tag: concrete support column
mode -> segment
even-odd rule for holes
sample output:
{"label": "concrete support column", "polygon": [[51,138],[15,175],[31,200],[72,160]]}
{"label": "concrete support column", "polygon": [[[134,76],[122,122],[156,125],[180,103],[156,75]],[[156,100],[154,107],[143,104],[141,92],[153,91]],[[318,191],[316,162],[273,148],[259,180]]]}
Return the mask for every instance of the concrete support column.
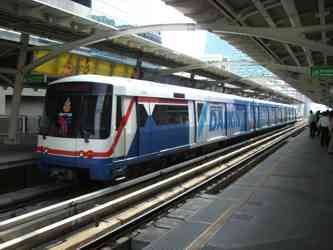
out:
{"label": "concrete support column", "polygon": [[24,87],[24,75],[22,71],[23,67],[26,65],[28,48],[29,42],[29,34],[21,33],[21,45],[18,58],[17,65],[17,73],[15,77],[13,94],[12,99],[11,108],[11,112],[9,118],[8,138],[4,141],[8,144],[18,144],[19,142],[17,137],[18,119],[21,101],[22,92]]}
{"label": "concrete support column", "polygon": [[137,58],[136,65],[134,71],[134,73],[132,78],[137,79],[143,79],[144,77],[144,73],[142,67],[142,58],[140,54]]}
{"label": "concrete support column", "polygon": [[6,98],[3,87],[0,86],[0,115],[5,115],[6,113]]}

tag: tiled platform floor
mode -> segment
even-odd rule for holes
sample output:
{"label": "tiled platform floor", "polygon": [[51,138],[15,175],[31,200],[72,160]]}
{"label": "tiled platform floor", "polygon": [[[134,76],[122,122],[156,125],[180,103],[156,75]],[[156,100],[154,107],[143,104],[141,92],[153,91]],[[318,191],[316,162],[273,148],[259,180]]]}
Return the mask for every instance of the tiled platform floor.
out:
{"label": "tiled platform floor", "polygon": [[[328,155],[324,149],[319,146],[319,138],[310,139],[306,130],[266,159],[219,194],[206,200],[205,204],[182,218],[181,222],[175,225],[160,237],[154,237],[149,241],[149,245],[145,245],[144,249],[192,249],[203,243],[201,249],[212,250],[301,250],[312,249],[316,250],[333,249],[333,156]],[[137,238],[144,238],[144,234]]]}

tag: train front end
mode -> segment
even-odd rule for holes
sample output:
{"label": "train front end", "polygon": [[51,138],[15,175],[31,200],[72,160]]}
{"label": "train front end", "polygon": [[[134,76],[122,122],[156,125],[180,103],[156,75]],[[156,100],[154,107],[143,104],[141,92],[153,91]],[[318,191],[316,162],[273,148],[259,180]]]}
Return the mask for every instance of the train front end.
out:
{"label": "train front end", "polygon": [[39,165],[42,170],[58,178],[67,179],[80,178],[86,176],[92,180],[109,180],[113,177],[110,168],[112,161],[110,145],[113,139],[111,131],[112,119],[113,93],[113,88],[111,84],[80,81],[71,81],[69,77],[66,81],[57,81],[49,85],[47,91],[45,101],[44,114],[42,118],[38,141],[37,152],[39,156]]}

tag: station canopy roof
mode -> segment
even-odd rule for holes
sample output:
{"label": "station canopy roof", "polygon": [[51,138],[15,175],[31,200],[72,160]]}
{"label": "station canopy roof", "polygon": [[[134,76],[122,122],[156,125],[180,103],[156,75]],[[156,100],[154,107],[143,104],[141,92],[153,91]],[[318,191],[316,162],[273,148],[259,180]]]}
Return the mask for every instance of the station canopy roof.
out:
{"label": "station canopy roof", "polygon": [[[226,25],[234,27],[234,33],[214,32],[270,70],[299,91],[314,101],[328,105],[333,106],[332,96],[333,92],[333,86],[330,85],[333,79],[333,24],[333,1],[327,0],[162,0],[167,4],[174,7],[198,23],[208,24],[212,31],[223,30]],[[318,77],[318,70],[324,71],[324,77]],[[311,77],[311,69],[317,74],[317,78]]]}
{"label": "station canopy roof", "polygon": [[[55,0],[2,0],[0,6],[0,27],[11,30],[27,33],[46,38],[66,43],[86,37],[94,33],[117,28],[101,23],[93,19],[94,14],[91,9],[71,1]],[[135,58],[140,57],[145,61],[170,68],[181,67],[189,65],[197,65],[205,62],[186,55],[169,49],[159,44],[135,35],[130,35],[97,43],[90,46],[105,51],[115,52],[121,55]],[[200,69],[193,70],[194,73],[220,82],[226,82],[246,90],[245,93],[257,93],[253,96],[278,99],[285,102],[297,102],[297,100],[284,94],[249,80],[243,79],[239,76],[223,70],[214,66],[211,66]],[[187,9],[197,8],[196,3],[198,2],[202,3],[207,1],[182,1],[186,6],[180,9],[187,13]],[[170,4],[174,4],[179,7],[176,3],[180,1],[165,1]],[[191,17],[198,18],[201,15]],[[11,45],[7,42],[6,45]]]}

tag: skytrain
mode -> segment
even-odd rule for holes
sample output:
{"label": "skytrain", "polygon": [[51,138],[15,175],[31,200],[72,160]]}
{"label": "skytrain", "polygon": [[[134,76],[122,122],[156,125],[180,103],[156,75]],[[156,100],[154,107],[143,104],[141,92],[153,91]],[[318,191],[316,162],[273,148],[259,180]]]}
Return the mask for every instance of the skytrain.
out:
{"label": "skytrain", "polygon": [[37,152],[39,156],[39,166],[45,171],[52,175],[58,175],[68,178],[73,178],[82,174],[88,176],[89,180],[108,181],[126,177],[131,167],[138,165],[144,168],[149,161],[187,154],[226,140],[267,128],[278,126],[296,121],[296,108],[291,105],[283,104],[208,91],[127,78],[90,75],[79,75],[58,80],[48,85],[40,133],[38,137]]}

